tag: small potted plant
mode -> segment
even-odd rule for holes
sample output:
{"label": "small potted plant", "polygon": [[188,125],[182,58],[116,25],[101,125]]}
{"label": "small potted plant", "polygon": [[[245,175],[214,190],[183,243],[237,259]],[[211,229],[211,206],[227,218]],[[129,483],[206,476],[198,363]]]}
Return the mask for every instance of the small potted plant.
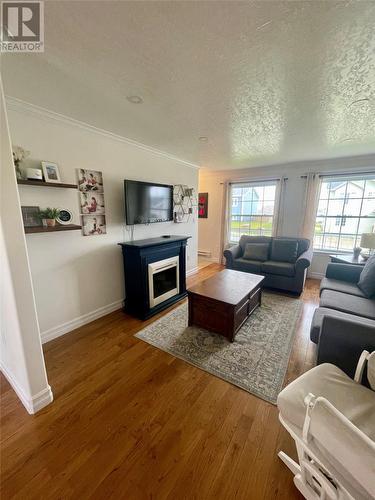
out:
{"label": "small potted plant", "polygon": [[59,217],[60,211],[60,209],[47,207],[45,210],[40,211],[39,216],[42,221],[44,227],[54,227],[56,223],[56,219]]}

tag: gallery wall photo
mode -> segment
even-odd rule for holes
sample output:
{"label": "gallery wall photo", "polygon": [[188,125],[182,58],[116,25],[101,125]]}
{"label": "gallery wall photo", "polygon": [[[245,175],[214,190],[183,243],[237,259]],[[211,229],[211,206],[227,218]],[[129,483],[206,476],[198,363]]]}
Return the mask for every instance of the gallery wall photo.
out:
{"label": "gallery wall photo", "polygon": [[80,212],[82,219],[83,236],[90,236],[106,234],[106,221],[105,214],[104,191],[102,171],[100,171],[81,169],[77,169],[78,185],[80,201]]}

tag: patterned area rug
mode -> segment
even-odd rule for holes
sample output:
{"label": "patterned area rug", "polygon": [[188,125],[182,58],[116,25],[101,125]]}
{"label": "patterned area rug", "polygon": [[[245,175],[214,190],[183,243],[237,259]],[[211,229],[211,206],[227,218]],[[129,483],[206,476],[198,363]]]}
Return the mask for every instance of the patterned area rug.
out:
{"label": "patterned area rug", "polygon": [[302,300],[263,291],[262,306],[255,311],[237,333],[235,340],[232,344],[222,336],[194,326],[188,328],[187,323],[188,312],[187,303],[183,304],[136,334],[136,337],[175,356],[184,360],[253,394],[275,405],[278,394],[281,390],[287,367],[298,320],[301,312]]}

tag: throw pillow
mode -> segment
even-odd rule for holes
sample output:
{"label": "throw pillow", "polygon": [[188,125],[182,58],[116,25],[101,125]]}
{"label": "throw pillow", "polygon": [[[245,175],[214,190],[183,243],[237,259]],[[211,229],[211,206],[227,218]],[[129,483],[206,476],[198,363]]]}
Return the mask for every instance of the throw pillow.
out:
{"label": "throw pillow", "polygon": [[358,283],[358,287],[360,288],[367,298],[372,298],[375,294],[375,253],[367,261],[360,275],[360,278]]}
{"label": "throw pillow", "polygon": [[243,257],[245,259],[251,260],[264,261],[268,260],[269,244],[267,243],[248,243],[245,247],[245,251]]}
{"label": "throw pillow", "polygon": [[296,240],[288,239],[280,239],[274,238],[272,242],[271,260],[283,262],[295,263],[297,258],[298,248],[298,243]]}

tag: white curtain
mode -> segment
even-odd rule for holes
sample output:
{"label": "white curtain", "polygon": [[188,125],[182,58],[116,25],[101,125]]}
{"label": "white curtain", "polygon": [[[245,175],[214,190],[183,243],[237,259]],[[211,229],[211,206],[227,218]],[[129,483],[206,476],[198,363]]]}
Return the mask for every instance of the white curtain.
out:
{"label": "white curtain", "polygon": [[285,198],[286,184],[287,178],[283,176],[277,183],[276,190],[274,210],[274,220],[272,232],[272,236],[276,237],[282,235],[282,227],[284,218]]}
{"label": "white curtain", "polygon": [[316,217],[318,207],[320,191],[321,181],[319,174],[311,173],[306,175],[306,181],[304,197],[304,208],[302,225],[300,233],[301,237],[308,238],[312,242],[314,237],[314,233]]}
{"label": "white curtain", "polygon": [[229,241],[230,237],[230,225],[231,203],[231,185],[228,181],[223,183],[222,219],[223,223],[221,229],[221,263],[225,265],[225,259],[223,253],[230,245]]}

